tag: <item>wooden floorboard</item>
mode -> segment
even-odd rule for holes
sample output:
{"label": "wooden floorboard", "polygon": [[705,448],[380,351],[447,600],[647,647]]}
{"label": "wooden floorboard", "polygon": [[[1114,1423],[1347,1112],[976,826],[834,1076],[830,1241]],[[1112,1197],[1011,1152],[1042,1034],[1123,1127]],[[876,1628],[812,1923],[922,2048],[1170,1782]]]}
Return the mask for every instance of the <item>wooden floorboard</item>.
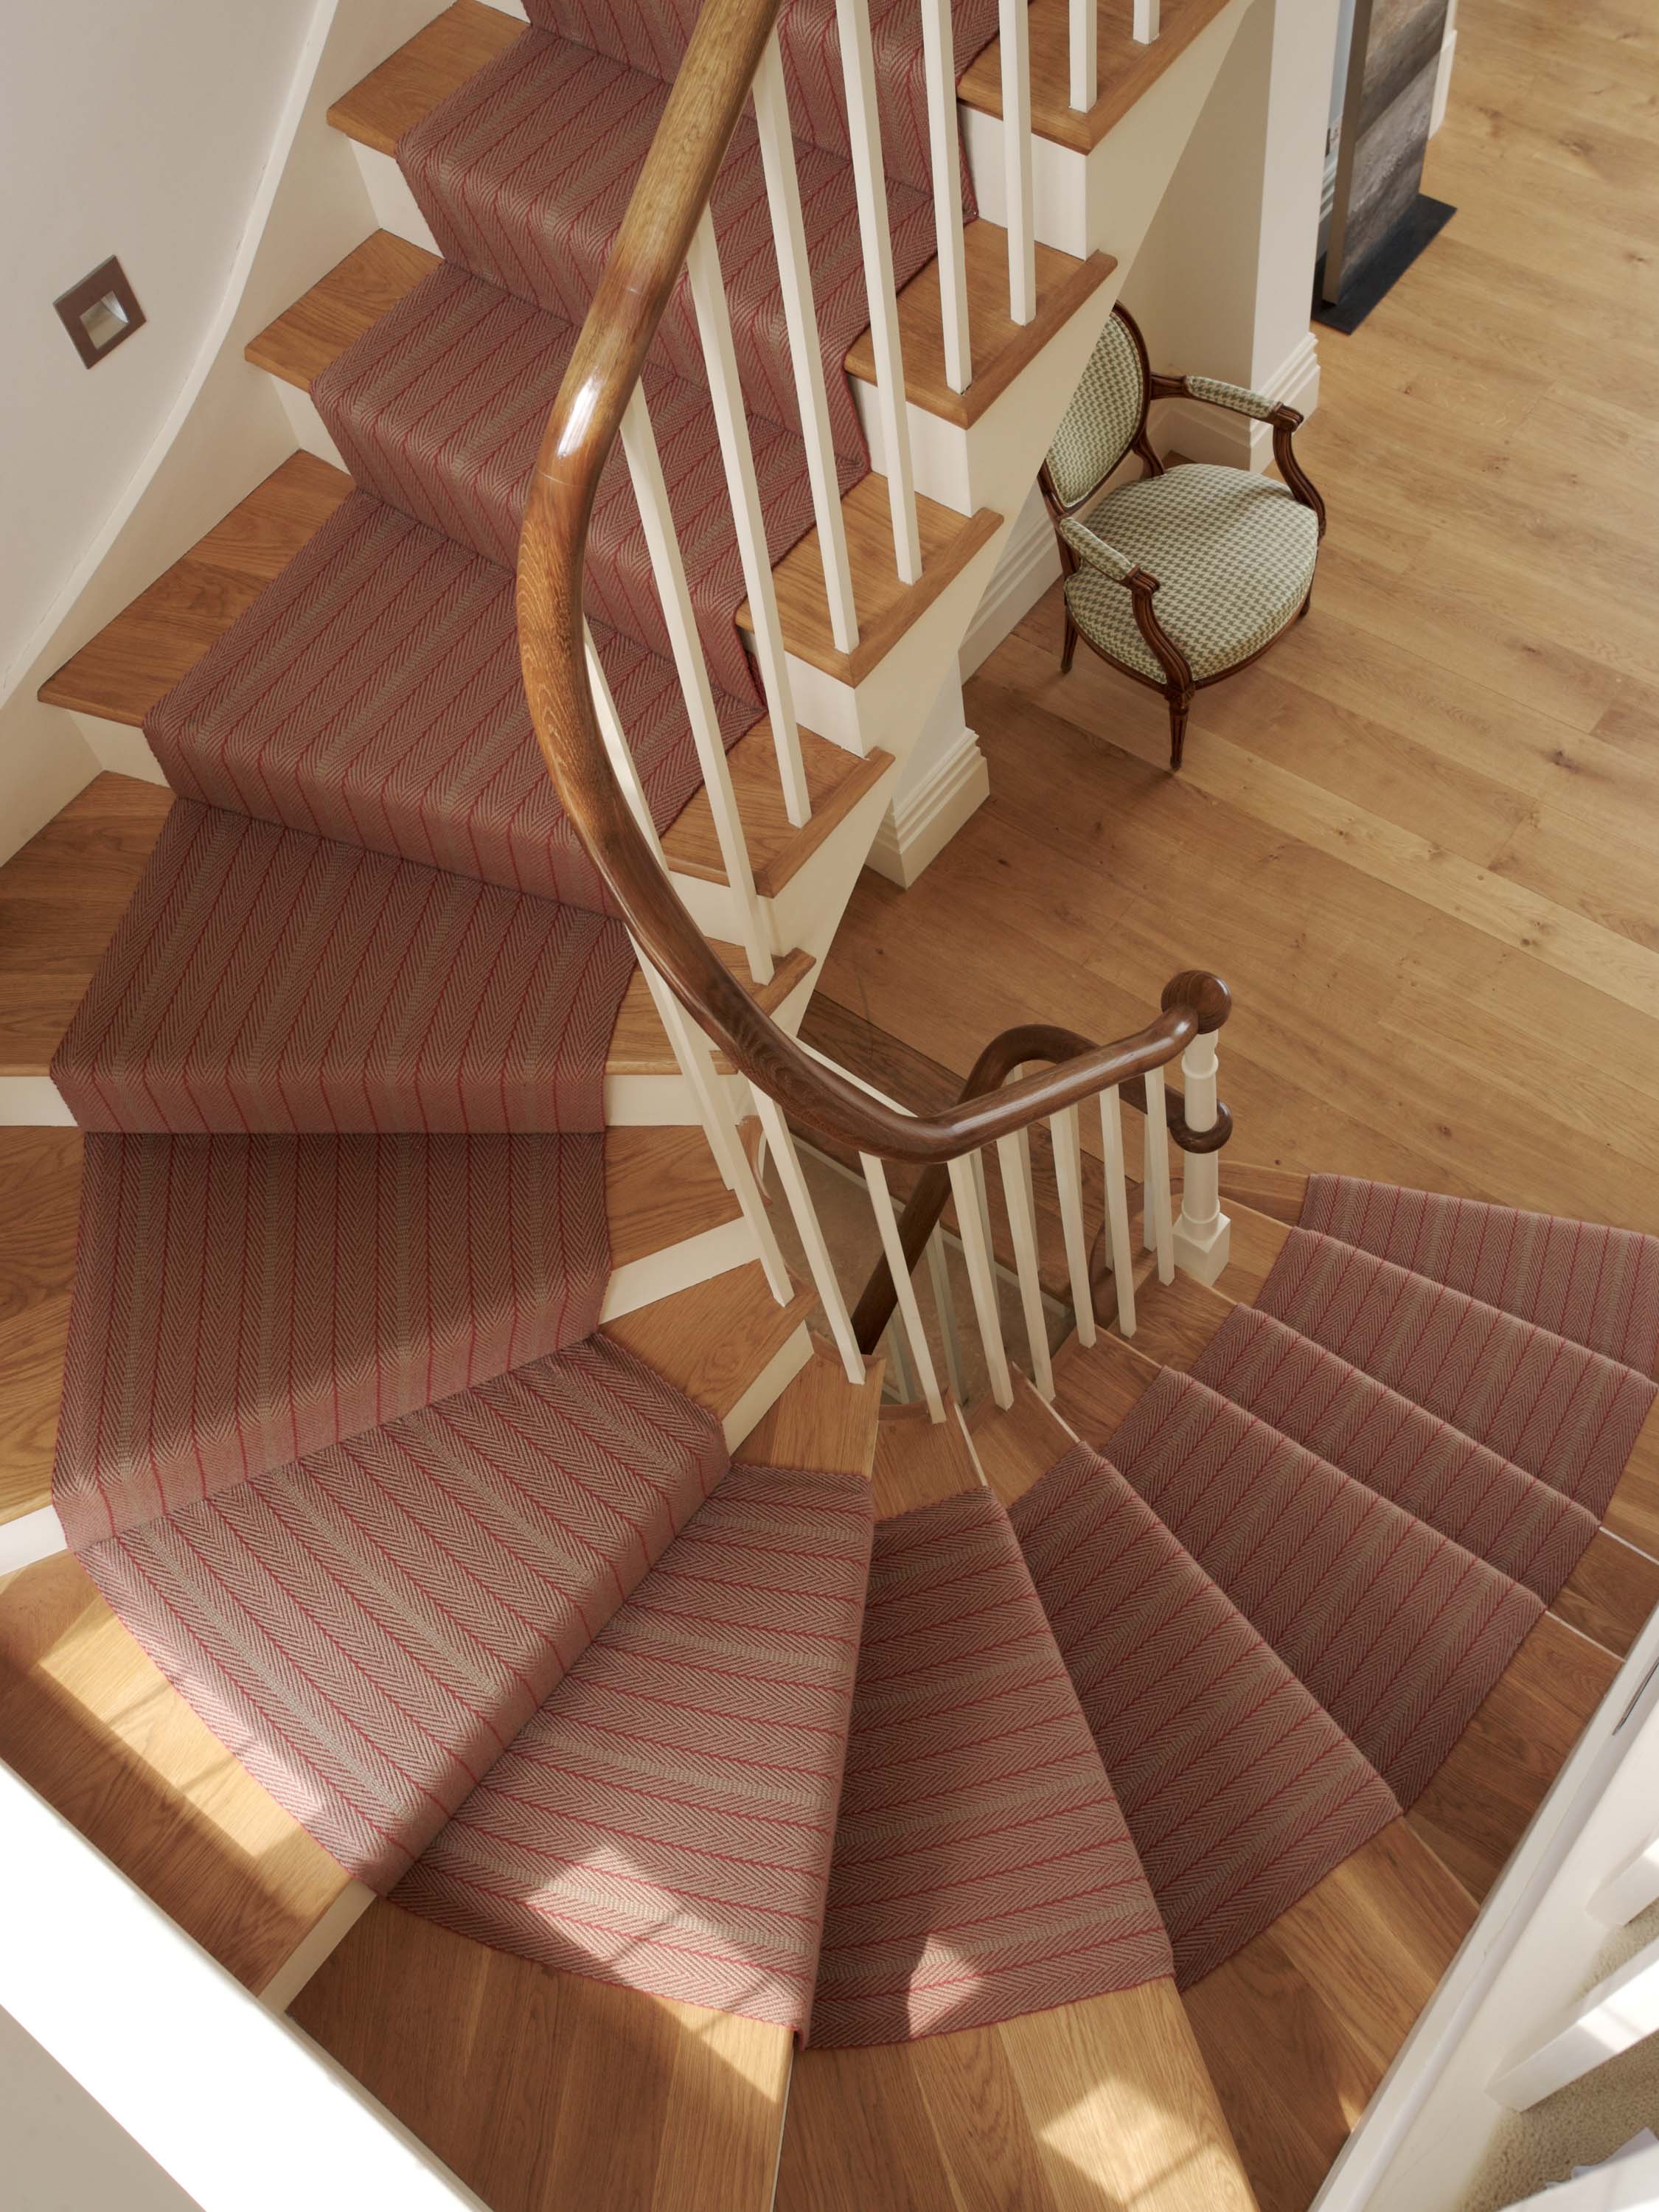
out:
{"label": "wooden floorboard", "polygon": [[821,1343],[815,1345],[813,1356],[774,1406],[737,1448],[733,1457],[758,1464],[805,1468],[872,1476],[875,1466],[884,1362],[879,1356],[865,1361],[865,1383],[855,1387],[846,1376],[839,1355]]}
{"label": "wooden floorboard", "polygon": [[43,1508],[49,1500],[75,1263],[83,1139],[78,1128],[0,1128],[0,1324],[5,1347],[0,1370],[0,1523]]}
{"label": "wooden floorboard", "polygon": [[873,1474],[877,1516],[888,1517],[979,1487],[979,1474],[953,1408],[947,1403],[945,1420],[934,1423],[923,1405],[890,1407],[883,1411],[878,1432]]}
{"label": "wooden floorboard", "polygon": [[1396,1820],[1260,1935],[1184,1994],[1186,2009],[1263,2212],[1303,2212],[1474,1919],[1475,1903],[1407,1822]]}

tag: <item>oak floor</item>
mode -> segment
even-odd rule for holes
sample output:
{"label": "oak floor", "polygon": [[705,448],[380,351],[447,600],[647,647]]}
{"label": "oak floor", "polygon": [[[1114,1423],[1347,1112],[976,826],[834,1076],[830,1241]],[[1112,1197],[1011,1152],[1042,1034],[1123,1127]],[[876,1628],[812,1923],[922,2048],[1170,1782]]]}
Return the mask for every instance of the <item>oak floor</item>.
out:
{"label": "oak floor", "polygon": [[908,894],[866,872],[826,963],[827,997],[961,1071],[990,1035],[1015,1019],[1050,1019],[1105,1039],[1138,1026],[1176,969],[1213,967],[1235,991],[1221,1060],[1241,1159],[1372,1176],[1657,1231],[1659,1227],[1659,23],[1642,0],[1595,0],[1565,13],[1541,0],[1464,0],[1449,120],[1431,146],[1425,188],[1459,210],[1437,243],[1352,337],[1320,331],[1321,404],[1297,442],[1332,515],[1310,617],[1261,664],[1196,698],[1182,776],[1168,775],[1164,704],[1084,653],[1061,681],[1052,593],[967,687],[968,717],[989,759],[991,798]]}

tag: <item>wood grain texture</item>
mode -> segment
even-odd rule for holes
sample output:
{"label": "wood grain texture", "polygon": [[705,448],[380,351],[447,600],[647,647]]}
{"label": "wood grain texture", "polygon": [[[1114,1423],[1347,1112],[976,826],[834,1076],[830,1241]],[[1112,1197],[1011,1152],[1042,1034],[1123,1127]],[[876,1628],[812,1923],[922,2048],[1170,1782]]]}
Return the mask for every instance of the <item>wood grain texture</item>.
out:
{"label": "wood grain texture", "polygon": [[816,1304],[815,1292],[804,1286],[787,1304],[775,1301],[758,1262],[732,1269],[604,1325],[602,1333],[640,1355],[692,1399],[723,1419],[798,1329]]}
{"label": "wood grain texture", "polygon": [[1231,1223],[1228,1265],[1214,1286],[1222,1293],[1239,1303],[1252,1303],[1266,1281],[1290,1233],[1290,1225],[1268,1213],[1261,1212],[1229,1194],[1223,1206]]}
{"label": "wood grain texture", "polygon": [[0,1367],[0,1523],[48,1504],[75,1263],[82,1163],[82,1135],[76,1128],[0,1128],[0,1327],[6,1349]]}
{"label": "wood grain texture", "polygon": [[878,1357],[866,1361],[866,1383],[857,1388],[848,1381],[837,1354],[823,1344],[816,1344],[811,1358],[769,1412],[737,1448],[733,1457],[761,1464],[872,1475],[876,1457],[884,1363]]}
{"label": "wood grain texture", "polygon": [[1295,1225],[1300,1218],[1309,1178],[1305,1173],[1280,1168],[1263,1166],[1234,1157],[1231,1146],[1220,1160],[1220,1186],[1224,1200],[1235,1200],[1289,1225]]}
{"label": "wood grain texture", "polygon": [[1303,2212],[1474,1920],[1475,1903],[1407,1821],[1388,1826],[1247,1946],[1185,1994],[1186,2009],[1263,2212]]}
{"label": "wood grain texture", "polygon": [[377,230],[246,346],[245,357],[252,364],[304,391],[357,338],[441,264],[440,255],[384,229]]}
{"label": "wood grain texture", "polygon": [[[1030,11],[1031,126],[1036,136],[1085,153],[1092,149],[1222,10],[1228,0],[1163,0],[1160,36],[1148,46],[1135,45],[1129,37],[1129,16],[1121,0],[1098,0],[1097,101],[1085,112],[1072,109],[1069,98],[1069,9],[1066,0],[1036,0]],[[994,40],[963,72],[958,86],[958,99],[969,106],[998,118],[1002,113],[1000,41]]]}
{"label": "wood grain texture", "polygon": [[982,1400],[969,1419],[969,1431],[986,1481],[1005,1504],[1011,1504],[1073,1448],[1074,1440],[1066,1425],[1024,1375],[1015,1370],[1013,1404],[1007,1409],[999,1408],[991,1398]]}
{"label": "wood grain texture", "polygon": [[1254,2201],[1173,1983],[1163,1981],[988,2027],[940,2035],[905,2045],[851,2050],[805,2049],[796,2059],[776,2197],[776,2212],[1252,2212]]}
{"label": "wood grain texture", "polygon": [[237,505],[213,530],[83,647],[40,688],[41,701],[132,726],[183,677],[323,525],[354,487],[346,473],[307,453],[296,453]]}
{"label": "wood grain texture", "polygon": [[248,1987],[260,1989],[349,1882],[343,1870],[254,1782],[185,1704],[112,1613],[78,1563],[65,1553],[44,1560],[0,1582],[0,1755],[148,1895]]}
{"label": "wood grain texture", "polygon": [[[971,375],[966,392],[956,392],[946,381],[938,259],[931,260],[898,292],[897,305],[906,398],[927,412],[966,428],[975,423],[1117,265],[1112,256],[1098,252],[1082,260],[1039,243],[1036,249],[1036,302],[1032,320],[1021,325],[1009,319],[1008,237],[1004,228],[979,218],[965,225],[963,237]],[[849,374],[871,386],[878,382],[872,336],[867,329],[848,350],[844,362]]]}
{"label": "wood grain texture", "polygon": [[1552,1613],[1618,1656],[1626,1655],[1659,1601],[1659,1561],[1602,1528],[1592,1540],[1565,1585],[1552,1601]]}
{"label": "wood grain texture", "polygon": [[[776,897],[851,811],[894,767],[893,757],[879,748],[860,757],[802,727],[799,732],[811,813],[799,828],[788,820],[777,768],[775,743],[769,718],[762,720],[728,752],[734,795],[757,894]],[[662,841],[672,867],[678,872],[719,884],[726,880],[706,787],[700,786]]]}
{"label": "wood grain texture", "polygon": [[945,1420],[934,1423],[923,1405],[889,1406],[881,1412],[874,1459],[873,1477],[877,1516],[883,1519],[980,1486],[979,1473],[951,1402],[947,1400]]}
{"label": "wood grain texture", "polygon": [[615,1127],[606,1133],[605,1157],[605,1194],[613,1269],[739,1218],[740,1206],[723,1181],[705,1135],[699,1127]]}
{"label": "wood grain texture", "polygon": [[1412,1826],[1476,1899],[1486,1895],[1618,1669],[1613,1655],[1547,1613],[1536,1625],[1465,1729],[1454,1750],[1407,1814]]}
{"label": "wood grain texture", "polygon": [[1659,1407],[1657,1403],[1641,1429],[1604,1518],[1607,1529],[1652,1557],[1659,1558]]}
{"label": "wood grain texture", "polygon": [[[620,1007],[606,1060],[607,1075],[675,1075],[678,1066],[641,971],[631,980]],[[784,1002],[813,969],[812,956],[799,949],[775,957],[774,974],[769,983],[744,985],[763,1012],[771,1012]],[[739,947],[710,940],[710,948],[729,975],[747,975],[746,957]],[[722,1054],[716,1057],[721,1073],[731,1073],[731,1064]]]}
{"label": "wood grain texture", "polygon": [[457,0],[329,108],[330,125],[376,152],[392,155],[401,133],[422,118],[470,76],[507,49],[526,30],[525,21],[478,0]]}
{"label": "wood grain texture", "polygon": [[169,790],[138,779],[102,773],[0,868],[0,1076],[43,1076],[131,894],[172,804]]}
{"label": "wood grain texture", "polygon": [[[1001,526],[1003,517],[987,507],[966,517],[923,496],[916,498],[923,572],[913,585],[902,581],[896,568],[887,479],[872,471],[842,497],[842,506],[860,636],[852,653],[838,651],[830,632],[820,542],[816,528],[799,540],[773,571],[781,625],[787,648],[811,665],[851,685],[862,682],[939,598],[940,593]],[[737,615],[740,628],[753,628],[746,601]]]}
{"label": "wood grain texture", "polygon": [[629,2212],[767,2212],[791,2063],[787,2029],[630,1992],[494,1951],[380,1900],[367,1912],[292,2004],[291,2016],[497,2212],[575,2212],[575,2208],[628,2207]]}

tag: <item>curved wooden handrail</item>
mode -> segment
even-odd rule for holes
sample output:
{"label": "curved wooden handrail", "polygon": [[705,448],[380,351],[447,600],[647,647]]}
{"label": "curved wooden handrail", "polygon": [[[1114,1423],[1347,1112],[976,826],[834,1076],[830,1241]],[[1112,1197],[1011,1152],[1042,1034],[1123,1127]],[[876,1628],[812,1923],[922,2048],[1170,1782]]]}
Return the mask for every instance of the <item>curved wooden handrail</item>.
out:
{"label": "curved wooden handrail", "polygon": [[1108,1047],[1085,1047],[1041,1074],[964,1100],[939,1115],[910,1116],[878,1100],[812,1057],[768,1017],[721,963],[679,899],[631,813],[604,750],[586,672],[582,612],[585,546],[595,492],[774,27],[781,0],[707,0],[550,416],[529,495],[518,563],[517,607],[524,676],[533,726],[563,808],[635,938],[692,1016],[744,1073],[817,1139],[897,1161],[946,1161],[1167,1063],[1195,1036],[1220,1027],[1230,1008],[1225,986],[1209,974],[1181,973],[1164,988],[1159,1018]]}
{"label": "curved wooden handrail", "polygon": [[[992,1040],[982,1051],[962,1087],[964,1099],[1002,1084],[1012,1068],[1038,1059],[1049,1061],[1072,1059],[1095,1048],[1075,1033],[1049,1026],[1031,1024],[1012,1027]],[[914,1271],[951,1196],[947,1167],[933,1163],[921,1171],[905,1204],[899,1219],[900,1241],[907,1268]],[[858,1346],[867,1355],[874,1351],[896,1310],[897,1293],[885,1256],[876,1261],[851,1317]],[[1186,1125],[1182,1095],[1172,1088],[1166,1090],[1166,1125],[1180,1148],[1195,1155],[1219,1151],[1231,1137],[1231,1111],[1218,1101],[1214,1124],[1200,1132]],[[1126,1101],[1143,1113],[1147,1109],[1144,1080],[1131,1078],[1121,1087]]]}

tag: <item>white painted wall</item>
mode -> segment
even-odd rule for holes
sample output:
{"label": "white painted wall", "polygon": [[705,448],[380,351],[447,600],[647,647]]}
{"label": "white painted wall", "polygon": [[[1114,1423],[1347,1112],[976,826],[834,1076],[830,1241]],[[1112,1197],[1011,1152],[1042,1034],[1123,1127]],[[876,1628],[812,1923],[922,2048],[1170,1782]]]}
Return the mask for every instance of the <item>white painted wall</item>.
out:
{"label": "white painted wall", "polygon": [[[5,345],[0,349],[0,693],[7,690],[62,589],[140,471],[213,327],[318,0],[53,0],[50,5],[8,10],[6,68],[0,80],[0,203],[8,211],[0,251],[7,304]],[[94,370],[84,368],[52,310],[52,301],[110,254],[118,253],[148,315],[148,324]]]}
{"label": "white painted wall", "polygon": [[119,2212],[198,2212],[197,2203],[150,2159],[70,2075],[3,2010],[0,2010],[0,2140],[6,2172],[4,2201],[9,2212],[100,2212],[101,2208],[119,2208]]}

